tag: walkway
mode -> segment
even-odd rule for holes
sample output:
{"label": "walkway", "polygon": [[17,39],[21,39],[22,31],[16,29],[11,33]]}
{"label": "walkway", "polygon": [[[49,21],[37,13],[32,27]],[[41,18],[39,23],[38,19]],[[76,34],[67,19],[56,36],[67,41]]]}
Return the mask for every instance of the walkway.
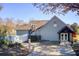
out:
{"label": "walkway", "polygon": [[64,47],[56,45],[53,45],[53,44],[49,42],[50,43],[45,42],[47,43],[41,43],[37,42],[39,43],[32,43],[32,44],[34,47],[34,51],[30,54],[27,56],[75,56],[75,53],[71,47],[72,46]]}

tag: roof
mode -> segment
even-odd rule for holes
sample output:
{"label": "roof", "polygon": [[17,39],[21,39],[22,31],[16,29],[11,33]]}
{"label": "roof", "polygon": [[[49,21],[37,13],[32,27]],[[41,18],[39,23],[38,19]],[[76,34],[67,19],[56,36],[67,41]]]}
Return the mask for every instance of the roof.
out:
{"label": "roof", "polygon": [[16,25],[16,30],[27,30],[31,29],[31,28],[33,24],[35,28],[33,29],[35,30],[40,27],[44,25],[45,23],[46,25],[47,20],[31,20],[29,23],[19,24]]}
{"label": "roof", "polygon": [[30,24],[35,26],[35,30],[36,29],[44,25],[49,21],[45,20],[33,20],[29,22],[31,23]]}
{"label": "roof", "polygon": [[[47,24],[53,20],[52,19],[56,18],[54,19],[59,19],[61,22],[65,24],[64,22],[60,20],[57,16],[55,16],[51,18],[51,20],[47,21],[48,20],[32,20],[28,23],[23,24],[19,25],[16,26],[16,30],[27,30],[31,29],[32,25],[34,25],[34,27],[33,31],[35,31],[43,27]],[[66,24],[66,25],[69,29],[73,31],[73,30],[70,26]]]}
{"label": "roof", "polygon": [[74,31],[72,27],[69,25],[66,26],[69,28],[70,28],[70,30]]}
{"label": "roof", "polygon": [[20,24],[16,25],[16,30],[29,30],[31,26],[30,24],[23,24],[19,25]]}
{"label": "roof", "polygon": [[51,19],[58,19],[63,23],[72,31],[74,30],[70,27],[70,26],[66,24],[62,21],[56,16],[54,16],[50,19],[52,20],[50,20],[45,24],[36,29],[37,30],[43,27],[47,24],[53,20]]}
{"label": "roof", "polygon": [[37,30],[43,27],[53,20],[54,19],[59,19],[62,23],[66,24],[64,22],[60,20],[57,16],[53,16],[47,23],[43,25],[36,29]]}
{"label": "roof", "polygon": [[66,26],[64,26],[60,31],[59,29],[58,33],[67,32],[74,33],[74,32],[70,27]]}

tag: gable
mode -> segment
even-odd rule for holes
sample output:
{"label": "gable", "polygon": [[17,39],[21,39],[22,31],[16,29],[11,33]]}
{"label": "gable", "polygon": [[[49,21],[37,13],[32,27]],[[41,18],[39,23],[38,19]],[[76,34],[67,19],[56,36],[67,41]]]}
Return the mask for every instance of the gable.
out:
{"label": "gable", "polygon": [[65,27],[61,29],[58,33],[68,33],[66,32],[70,33],[73,33],[74,31],[70,28],[67,26],[65,26]]}
{"label": "gable", "polygon": [[60,27],[63,27],[67,25],[56,16],[53,17],[44,25],[36,29],[36,31],[41,29],[47,26],[49,27],[49,25],[48,25],[49,23],[52,27],[56,27],[55,26],[62,28]]}

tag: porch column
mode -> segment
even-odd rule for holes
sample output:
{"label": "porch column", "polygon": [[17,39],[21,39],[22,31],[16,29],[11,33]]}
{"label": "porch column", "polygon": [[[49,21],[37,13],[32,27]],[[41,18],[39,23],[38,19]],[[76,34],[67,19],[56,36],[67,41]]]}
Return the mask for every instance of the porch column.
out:
{"label": "porch column", "polygon": [[70,41],[73,41],[72,34],[71,32],[70,35]]}

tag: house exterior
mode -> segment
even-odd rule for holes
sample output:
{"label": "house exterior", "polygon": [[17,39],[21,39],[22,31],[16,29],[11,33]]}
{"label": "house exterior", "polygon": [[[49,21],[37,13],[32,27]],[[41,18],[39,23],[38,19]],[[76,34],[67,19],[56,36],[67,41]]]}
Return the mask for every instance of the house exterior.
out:
{"label": "house exterior", "polygon": [[21,35],[28,34],[28,30],[30,29],[30,24],[19,24],[21,25],[16,25],[16,35]]}
{"label": "house exterior", "polygon": [[34,31],[38,28],[44,25],[45,23],[46,25],[47,20],[32,20],[28,23],[18,24],[16,26],[16,35],[21,35],[28,34],[28,31],[31,29]]}
{"label": "house exterior", "polygon": [[45,24],[34,31],[31,35],[40,36],[41,36],[41,40],[47,40],[52,41],[56,41],[60,42],[64,40],[72,41],[72,34],[75,32],[72,30],[73,29],[68,26],[56,16],[52,17],[54,18],[50,18],[52,19]]}

